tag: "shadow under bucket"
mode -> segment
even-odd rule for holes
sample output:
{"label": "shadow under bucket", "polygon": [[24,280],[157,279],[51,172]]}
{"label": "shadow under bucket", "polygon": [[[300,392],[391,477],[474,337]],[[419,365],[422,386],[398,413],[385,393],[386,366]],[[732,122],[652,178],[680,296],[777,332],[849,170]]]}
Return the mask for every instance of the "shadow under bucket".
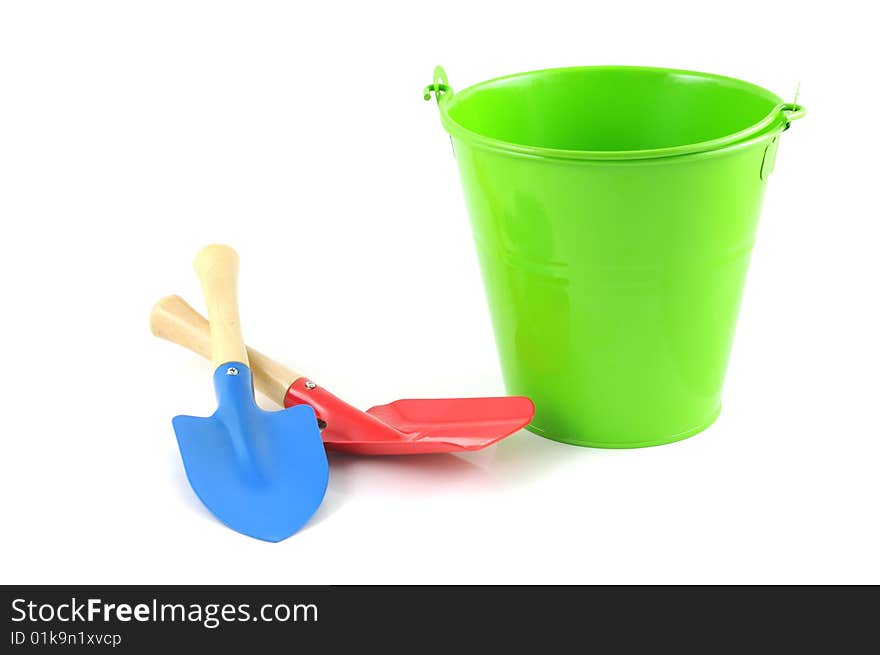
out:
{"label": "shadow under bucket", "polygon": [[780,134],[805,113],[800,105],[785,103],[771,92],[739,80],[702,73],[655,68],[606,66],[554,69],[514,75],[485,82],[455,94],[439,66],[424,97],[436,96],[442,124],[451,136],[469,212],[508,393],[532,397],[537,409],[530,430],[545,437],[582,446],[622,448],[656,445],[686,438],[708,427],[720,413],[722,387],[767,178],[772,169]]}

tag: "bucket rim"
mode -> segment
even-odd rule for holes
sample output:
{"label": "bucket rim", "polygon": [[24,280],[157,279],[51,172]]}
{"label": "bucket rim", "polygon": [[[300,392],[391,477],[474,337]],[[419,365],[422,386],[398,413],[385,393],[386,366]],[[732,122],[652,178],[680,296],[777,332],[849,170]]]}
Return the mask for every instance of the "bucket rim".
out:
{"label": "bucket rim", "polygon": [[[691,70],[660,67],[624,65],[596,65],[588,66],[556,67],[509,74],[476,83],[456,93],[448,85],[442,93],[436,93],[442,126],[452,136],[491,150],[539,158],[599,161],[630,161],[713,153],[774,136],[787,129],[792,121],[805,115],[805,108],[795,103],[786,103],[774,93],[763,87],[740,79],[722,75]],[[613,70],[639,71],[693,76],[739,87],[759,94],[775,101],[775,105],[765,117],[742,130],[717,138],[699,142],[659,148],[636,150],[588,150],[564,149],[520,144],[483,135],[463,126],[449,115],[449,105],[461,101],[491,85],[513,79],[547,73]]]}

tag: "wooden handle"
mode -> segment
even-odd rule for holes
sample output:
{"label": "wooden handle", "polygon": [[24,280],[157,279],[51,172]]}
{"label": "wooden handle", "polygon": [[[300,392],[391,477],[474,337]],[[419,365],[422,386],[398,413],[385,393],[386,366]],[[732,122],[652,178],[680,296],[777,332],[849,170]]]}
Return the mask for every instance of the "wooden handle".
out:
{"label": "wooden handle", "polygon": [[213,365],[217,367],[228,362],[240,362],[248,366],[247,354],[242,334],[238,309],[238,282],[239,260],[237,253],[230,246],[220,245],[209,245],[201,250],[195,258],[194,266],[201,283],[204,298],[207,306],[210,325]]}
{"label": "wooden handle", "polygon": [[[156,336],[184,347],[208,359],[212,359],[212,352],[209,322],[179,296],[173,295],[159,300],[153,307],[150,317],[151,332]],[[283,406],[288,387],[296,380],[303,377],[252,348],[246,348],[256,389],[263,393],[272,400]]]}
{"label": "wooden handle", "polygon": [[150,329],[155,336],[180,345],[208,359],[212,359],[212,352],[209,321],[203,317],[182,298],[176,295],[172,295],[161,299],[154,306],[150,315]]}

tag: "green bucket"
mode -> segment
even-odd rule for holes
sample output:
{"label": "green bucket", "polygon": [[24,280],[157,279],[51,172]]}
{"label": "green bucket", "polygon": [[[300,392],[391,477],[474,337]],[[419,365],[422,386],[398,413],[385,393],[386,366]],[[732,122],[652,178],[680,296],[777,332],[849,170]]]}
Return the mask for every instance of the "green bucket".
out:
{"label": "green bucket", "polygon": [[424,96],[436,95],[442,124],[451,136],[484,280],[507,391],[532,398],[538,408],[529,430],[551,439],[584,446],[623,448],[657,445],[683,439],[708,427],[720,413],[723,382],[767,178],[773,167],[780,135],[805,109],[750,83],[710,74],[656,68],[606,66],[553,69],[502,77],[454,93],[439,66]]}

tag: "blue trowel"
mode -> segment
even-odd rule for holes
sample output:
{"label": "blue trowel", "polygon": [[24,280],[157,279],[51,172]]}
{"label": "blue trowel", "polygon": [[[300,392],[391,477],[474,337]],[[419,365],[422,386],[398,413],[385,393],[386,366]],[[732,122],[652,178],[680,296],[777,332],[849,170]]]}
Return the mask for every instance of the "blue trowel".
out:
{"label": "blue trowel", "polygon": [[240,326],[237,296],[238,254],[229,246],[211,245],[200,251],[195,260],[195,268],[200,280],[209,315],[214,371],[213,379],[219,408],[211,417],[177,416],[172,421],[188,479],[192,488],[203,503],[220,521],[239,533],[276,543],[297,532],[317,510],[324,496],[328,481],[328,464],[314,410],[305,404],[278,411],[265,411],[255,404],[252,376]]}

